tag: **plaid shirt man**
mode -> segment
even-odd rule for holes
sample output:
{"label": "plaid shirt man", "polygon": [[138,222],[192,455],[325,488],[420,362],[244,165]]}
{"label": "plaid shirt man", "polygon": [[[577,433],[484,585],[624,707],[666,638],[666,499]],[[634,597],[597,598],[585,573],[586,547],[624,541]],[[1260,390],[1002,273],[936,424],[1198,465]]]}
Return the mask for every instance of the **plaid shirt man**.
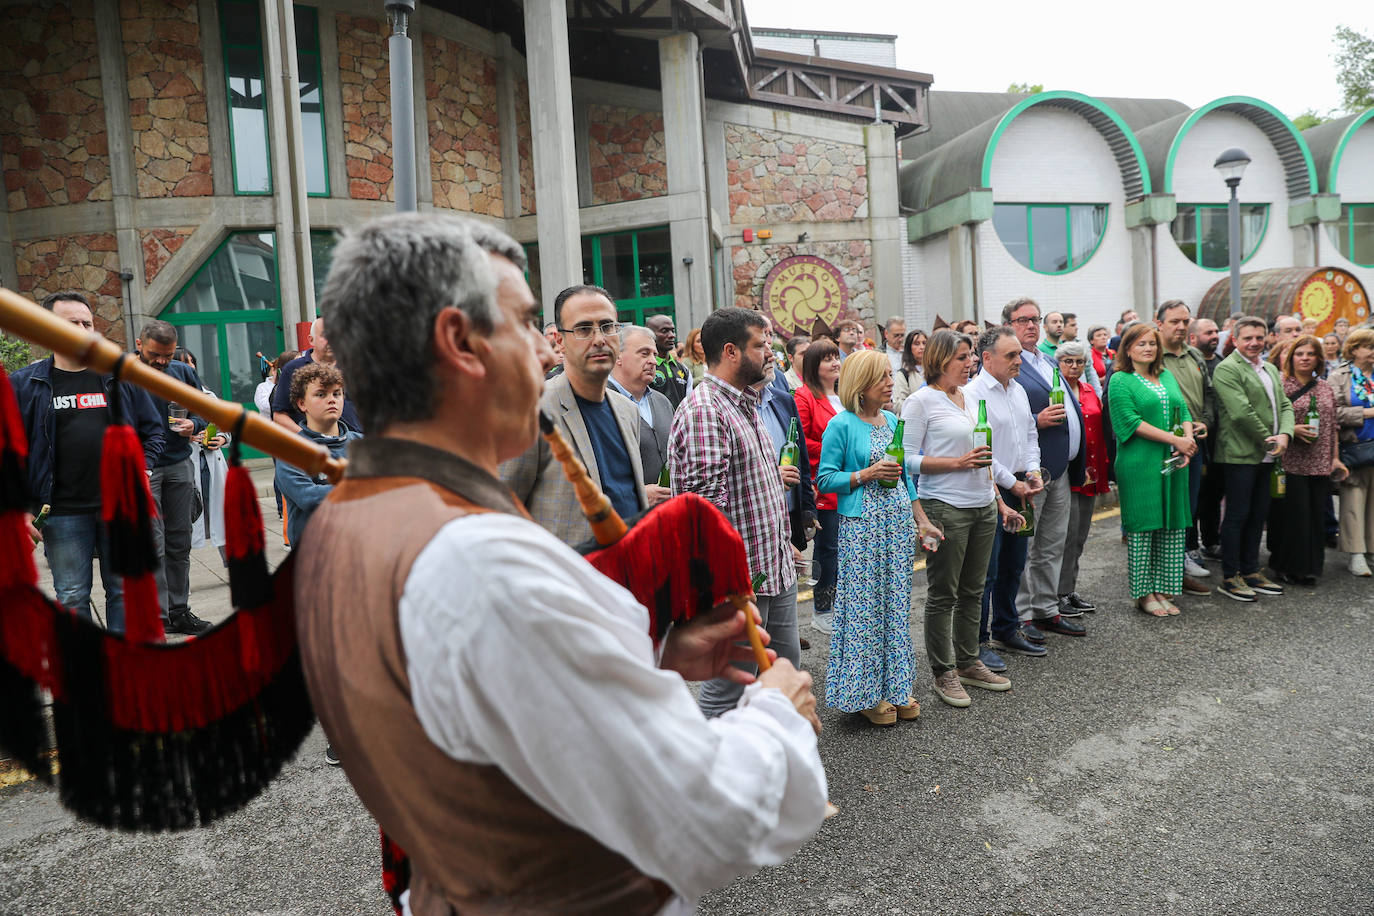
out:
{"label": "plaid shirt man", "polygon": [[715,504],[741,534],[746,548],[751,573],[767,576],[759,594],[776,595],[787,592],[796,582],[784,485],[780,478],[770,436],[759,413],[760,394],[751,388],[741,391],[708,372],[694,388],[675,414],[669,442],[670,475],[673,493],[694,492]]}

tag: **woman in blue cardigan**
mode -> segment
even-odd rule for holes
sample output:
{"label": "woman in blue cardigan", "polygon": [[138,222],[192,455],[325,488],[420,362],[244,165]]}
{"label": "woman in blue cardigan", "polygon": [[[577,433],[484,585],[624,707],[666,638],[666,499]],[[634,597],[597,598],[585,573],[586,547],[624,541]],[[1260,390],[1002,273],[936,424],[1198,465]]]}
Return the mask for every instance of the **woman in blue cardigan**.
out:
{"label": "woman in blue cardigan", "polygon": [[911,508],[917,494],[902,465],[884,454],[894,435],[897,418],[880,407],[890,399],[894,380],[885,354],[866,350],[854,353],[842,363],[838,394],[846,410],[833,417],[824,431],[816,484],[818,492],[838,494],[839,534],[839,574],[826,685],[827,705],[863,715],[876,726],[918,717],[921,708],[912,695],[914,661],[908,623],[917,532]]}

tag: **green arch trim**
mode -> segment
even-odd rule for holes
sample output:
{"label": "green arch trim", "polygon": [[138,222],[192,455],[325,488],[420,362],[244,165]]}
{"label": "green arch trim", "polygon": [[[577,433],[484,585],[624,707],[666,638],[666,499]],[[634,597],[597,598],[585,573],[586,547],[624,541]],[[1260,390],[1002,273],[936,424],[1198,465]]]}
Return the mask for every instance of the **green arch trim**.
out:
{"label": "green arch trim", "polygon": [[1339,167],[1346,147],[1358,129],[1366,123],[1374,119],[1374,107],[1355,118],[1343,133],[1332,157],[1328,173],[1328,193],[1337,193],[1336,181]]}
{"label": "green arch trim", "polygon": [[1129,144],[1139,170],[1143,194],[1152,194],[1151,178],[1144,154],[1133,132],[1119,114],[1102,100],[1077,92],[1060,90],[1039,93],[1022,100],[1004,114],[994,129],[985,149],[981,173],[981,183],[983,187],[991,187],[991,172],[994,155],[1000,139],[1015,118],[1028,109],[1038,104],[1060,100],[1077,102],[1093,108],[1108,118],[1118,129]]}
{"label": "green arch trim", "polygon": [[[1172,193],[1172,178],[1175,161],[1183,139],[1196,123],[1207,114],[1223,106],[1238,105],[1253,106],[1273,116],[1289,131],[1303,157],[1306,167],[1309,186],[1308,193],[1316,195],[1319,191],[1315,164],[1307,143],[1290,119],[1271,105],[1257,98],[1245,96],[1226,96],[1214,100],[1195,110],[1180,127],[1169,149],[1164,168],[1164,193]],[[1287,186],[1287,174],[1284,182]],[[1289,195],[1293,196],[1290,188]]]}

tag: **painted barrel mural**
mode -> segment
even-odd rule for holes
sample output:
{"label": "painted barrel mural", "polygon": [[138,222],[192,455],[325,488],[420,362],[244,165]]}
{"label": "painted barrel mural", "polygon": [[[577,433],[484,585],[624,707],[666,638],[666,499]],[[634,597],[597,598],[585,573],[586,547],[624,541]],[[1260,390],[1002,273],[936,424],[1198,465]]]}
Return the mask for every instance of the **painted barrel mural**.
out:
{"label": "painted barrel mural", "polygon": [[[1370,307],[1367,294],[1358,279],[1344,269],[1329,267],[1296,267],[1269,269],[1241,274],[1242,313],[1270,320],[1281,314],[1294,314],[1318,320],[1316,333],[1320,336],[1333,330],[1335,320],[1344,316],[1353,327],[1370,319]],[[1220,325],[1230,313],[1229,294],[1229,276],[1224,276],[1205,293],[1198,310],[1198,316],[1214,320]]]}

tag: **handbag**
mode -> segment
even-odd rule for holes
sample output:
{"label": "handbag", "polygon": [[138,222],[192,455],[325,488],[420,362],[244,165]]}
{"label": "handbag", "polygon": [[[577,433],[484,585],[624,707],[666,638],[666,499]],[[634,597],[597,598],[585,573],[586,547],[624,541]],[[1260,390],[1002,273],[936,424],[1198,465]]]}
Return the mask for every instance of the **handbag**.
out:
{"label": "handbag", "polygon": [[1340,461],[1350,470],[1354,470],[1374,466],[1374,439],[1350,443],[1344,443],[1339,446]]}

